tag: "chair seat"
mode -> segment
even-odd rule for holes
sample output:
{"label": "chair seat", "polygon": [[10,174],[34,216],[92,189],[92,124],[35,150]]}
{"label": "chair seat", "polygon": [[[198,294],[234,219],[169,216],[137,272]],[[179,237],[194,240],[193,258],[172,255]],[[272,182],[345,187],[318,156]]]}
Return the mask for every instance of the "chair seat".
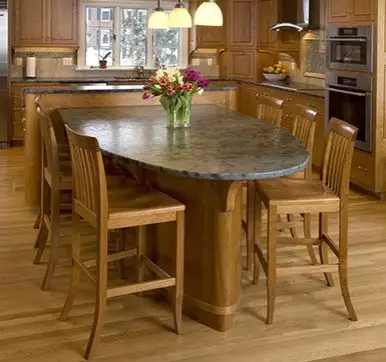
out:
{"label": "chair seat", "polygon": [[126,227],[151,224],[170,221],[175,221],[176,212],[185,210],[185,206],[171,197],[161,192],[143,185],[131,185],[128,187],[108,190],[109,214],[109,229],[120,227]]}
{"label": "chair seat", "polygon": [[302,179],[282,178],[256,182],[256,190],[262,200],[266,205],[278,207],[278,213],[304,212],[330,212],[339,210],[340,203],[340,199],[335,193],[328,189],[321,181],[315,180],[310,181]]}

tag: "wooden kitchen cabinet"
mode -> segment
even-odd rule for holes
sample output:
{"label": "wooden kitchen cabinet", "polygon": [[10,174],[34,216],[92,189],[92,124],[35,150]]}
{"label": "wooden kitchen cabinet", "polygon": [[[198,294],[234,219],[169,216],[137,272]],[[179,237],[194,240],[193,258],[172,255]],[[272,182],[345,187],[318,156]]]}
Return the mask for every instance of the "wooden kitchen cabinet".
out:
{"label": "wooden kitchen cabinet", "polygon": [[256,48],[257,28],[256,29],[257,17],[257,2],[254,0],[229,0],[228,3],[228,21],[229,25],[227,29],[228,35],[228,46],[230,49],[235,48],[241,48],[245,49],[252,48]]}
{"label": "wooden kitchen cabinet", "polygon": [[257,45],[258,49],[272,49],[276,48],[277,32],[272,30],[271,32],[270,27],[276,23],[278,18],[278,4],[277,0],[259,0],[257,6],[258,15],[257,32]]}
{"label": "wooden kitchen cabinet", "polygon": [[238,79],[256,79],[256,51],[254,50],[240,51],[236,50],[228,51],[228,77]]}
{"label": "wooden kitchen cabinet", "polygon": [[[219,6],[223,12],[224,24],[222,27],[204,26],[196,26],[196,48],[214,48],[218,49],[227,47],[227,36],[226,38],[227,30],[226,32],[228,20],[227,15],[228,11],[227,6],[228,3],[227,0],[217,0],[216,2]],[[197,3],[197,7],[204,1],[202,0]]]}
{"label": "wooden kitchen cabinet", "polygon": [[14,39],[14,45],[26,46],[31,45],[40,45],[46,43],[45,33],[46,35],[45,8],[46,0],[14,0],[13,4],[14,18],[14,25],[13,29]]}
{"label": "wooden kitchen cabinet", "polygon": [[13,6],[14,19],[13,30],[13,46],[37,46],[41,45],[58,46],[77,46],[77,0],[15,0]]}
{"label": "wooden kitchen cabinet", "polygon": [[371,23],[375,21],[376,7],[376,0],[327,0],[327,9],[328,7],[327,16],[327,23],[357,24]]}

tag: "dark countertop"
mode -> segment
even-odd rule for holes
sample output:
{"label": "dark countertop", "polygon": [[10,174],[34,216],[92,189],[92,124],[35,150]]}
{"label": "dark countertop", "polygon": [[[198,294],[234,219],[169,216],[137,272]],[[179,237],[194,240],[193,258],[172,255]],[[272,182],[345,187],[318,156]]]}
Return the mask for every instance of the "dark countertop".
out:
{"label": "dark countertop", "polygon": [[[24,88],[24,93],[31,94],[54,94],[77,93],[103,93],[126,92],[142,92],[143,88],[143,81],[142,84],[136,85],[93,85],[65,86],[51,87],[49,88],[33,87]],[[225,86],[218,85],[214,86],[211,86],[205,89],[205,91],[230,91],[237,90],[237,86]]]}
{"label": "dark countertop", "polygon": [[[324,98],[324,87],[289,81],[282,81],[278,82],[249,80],[235,79],[224,77],[207,77],[212,82],[216,82],[216,88],[219,82],[237,82],[279,89],[284,91],[295,92],[320,98]],[[11,79],[12,83],[44,84],[47,83],[57,83],[65,85],[85,84],[102,83],[128,83],[126,82],[135,83],[141,85],[149,79],[147,78],[131,77],[112,77],[110,78],[38,78],[34,79],[16,78]]]}
{"label": "dark countertop", "polygon": [[324,98],[325,96],[324,91],[324,87],[303,83],[288,81],[280,81],[276,82],[264,80],[265,81],[243,80],[238,80],[238,82],[267,87],[269,88],[273,88],[285,91],[294,92],[302,94],[314,96],[320,98]]}
{"label": "dark countertop", "polygon": [[65,123],[77,132],[97,138],[102,150],[109,155],[136,162],[150,169],[187,177],[218,180],[243,180],[266,179],[290,175],[304,168],[307,164],[309,157],[307,150],[297,139],[288,132],[253,118],[213,105],[192,105],[191,128],[172,130],[166,128],[166,113],[160,106],[99,108],[81,108],[59,109],[59,113]]}

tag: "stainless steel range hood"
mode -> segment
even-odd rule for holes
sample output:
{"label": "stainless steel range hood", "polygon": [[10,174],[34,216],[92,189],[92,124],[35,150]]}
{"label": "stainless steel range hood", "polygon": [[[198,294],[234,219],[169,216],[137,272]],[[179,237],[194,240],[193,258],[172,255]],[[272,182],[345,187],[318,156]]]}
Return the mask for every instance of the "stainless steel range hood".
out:
{"label": "stainless steel range hood", "polygon": [[296,30],[300,31],[304,30],[319,29],[320,25],[320,0],[279,0],[278,7],[278,23],[271,26],[270,30]]}

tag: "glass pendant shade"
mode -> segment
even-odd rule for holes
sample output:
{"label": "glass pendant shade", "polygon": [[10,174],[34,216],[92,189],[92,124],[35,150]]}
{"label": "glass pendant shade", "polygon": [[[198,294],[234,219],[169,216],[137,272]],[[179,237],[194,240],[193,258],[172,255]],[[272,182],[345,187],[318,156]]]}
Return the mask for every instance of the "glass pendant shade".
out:
{"label": "glass pendant shade", "polygon": [[149,30],[150,29],[167,29],[169,26],[169,22],[168,15],[162,10],[158,10],[156,8],[150,17],[148,25]]}
{"label": "glass pendant shade", "polygon": [[169,17],[169,25],[170,27],[181,28],[191,28],[192,26],[192,20],[191,16],[180,0],[179,1],[179,2],[175,7],[171,13]]}
{"label": "glass pendant shade", "polygon": [[195,25],[210,26],[223,26],[223,15],[220,7],[216,4],[215,0],[210,0],[201,4],[197,10],[195,14],[194,21]]}
{"label": "glass pendant shade", "polygon": [[160,0],[158,0],[158,5],[154,10],[149,19],[148,26],[149,29],[166,29],[169,27],[168,20],[168,16],[161,7]]}

